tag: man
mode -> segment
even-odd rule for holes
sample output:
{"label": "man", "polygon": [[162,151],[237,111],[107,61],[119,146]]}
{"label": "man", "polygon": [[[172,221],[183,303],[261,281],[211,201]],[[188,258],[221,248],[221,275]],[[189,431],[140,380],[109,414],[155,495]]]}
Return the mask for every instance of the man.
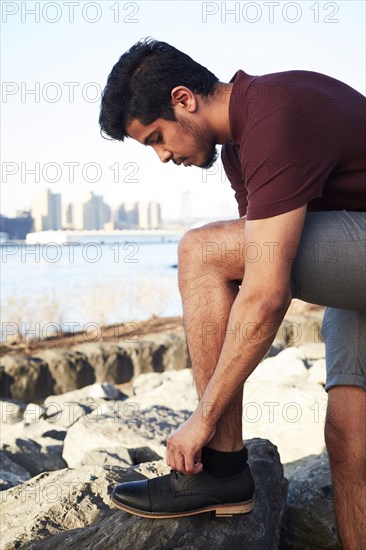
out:
{"label": "man", "polygon": [[[238,70],[230,83],[220,83],[215,75],[172,46],[152,39],[136,43],[114,66],[103,94],[100,121],[102,131],[114,139],[129,137],[154,148],[161,161],[207,168],[217,159],[216,144],[222,144],[222,161],[235,193],[241,219],[212,224],[187,232],[179,244],[179,282],[189,351],[200,401],[195,413],[167,440],[167,462],[172,469],[169,475],[147,481],[125,483],[114,488],[113,501],[123,510],[146,517],[176,517],[214,510],[218,516],[250,512],[254,505],[254,485],[242,439],[242,398],[244,382],[265,355],[293,297],[327,306],[322,329],[326,345],[328,406],[325,434],[332,474],[339,534],[344,548],[361,550],[366,539],[365,514],[366,492],[366,375],[365,344],[366,340],[365,177],[365,102],[363,96],[343,83],[321,74],[299,70],[255,77]],[[207,259],[202,258],[202,244],[209,242],[232,250],[240,242],[241,256],[213,254]],[[203,326],[213,322],[225,329],[202,339]],[[251,242],[258,252],[256,259],[245,254]]]}

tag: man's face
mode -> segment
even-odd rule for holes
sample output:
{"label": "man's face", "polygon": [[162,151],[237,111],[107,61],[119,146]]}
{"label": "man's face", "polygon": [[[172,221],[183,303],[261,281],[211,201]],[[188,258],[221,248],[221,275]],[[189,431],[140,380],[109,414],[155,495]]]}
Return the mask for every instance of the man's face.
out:
{"label": "man's face", "polygon": [[143,144],[152,146],[162,162],[166,162],[171,161],[178,165],[182,164],[186,166],[194,165],[203,168],[208,169],[213,165],[217,158],[218,154],[215,141],[209,139],[198,125],[181,117],[177,117],[177,121],[173,121],[162,119],[158,119],[145,127],[135,118],[127,127],[127,131],[129,136]]}

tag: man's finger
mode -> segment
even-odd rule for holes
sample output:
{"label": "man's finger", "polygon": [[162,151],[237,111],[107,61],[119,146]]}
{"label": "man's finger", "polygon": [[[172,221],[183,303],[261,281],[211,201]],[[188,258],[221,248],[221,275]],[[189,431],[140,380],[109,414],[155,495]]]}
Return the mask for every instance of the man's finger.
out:
{"label": "man's finger", "polygon": [[193,456],[189,453],[187,453],[184,458],[185,460],[185,469],[187,473],[194,473],[194,465],[195,465]]}
{"label": "man's finger", "polygon": [[174,455],[172,451],[169,447],[167,447],[166,454],[166,459],[167,465],[174,469],[174,465],[173,467],[174,461]]}
{"label": "man's finger", "polygon": [[185,470],[185,464],[184,455],[183,455],[179,452],[177,452],[175,456],[175,462],[176,466],[174,469],[181,473],[186,473]]}

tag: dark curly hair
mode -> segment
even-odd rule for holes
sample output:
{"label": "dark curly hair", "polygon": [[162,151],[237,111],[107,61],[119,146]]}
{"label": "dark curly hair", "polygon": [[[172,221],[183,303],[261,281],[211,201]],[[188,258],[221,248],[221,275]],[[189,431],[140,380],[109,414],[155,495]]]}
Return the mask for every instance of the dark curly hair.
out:
{"label": "dark curly hair", "polygon": [[183,85],[189,88],[192,92],[205,96],[212,94],[218,79],[214,74],[188,56],[167,43],[150,38],[146,38],[138,42],[122,55],[111,71],[102,95],[99,123],[102,136],[122,141],[127,136],[126,125],[133,119],[138,119],[143,125],[147,125],[159,118],[170,120],[176,120],[171,102],[171,91],[175,86]]}

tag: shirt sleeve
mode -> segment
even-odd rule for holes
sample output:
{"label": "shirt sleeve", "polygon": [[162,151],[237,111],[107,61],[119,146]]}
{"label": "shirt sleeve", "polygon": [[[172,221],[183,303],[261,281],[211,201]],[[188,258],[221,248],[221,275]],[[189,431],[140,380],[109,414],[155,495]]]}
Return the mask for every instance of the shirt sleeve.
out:
{"label": "shirt sleeve", "polygon": [[323,116],[318,110],[316,118],[308,102],[284,102],[280,104],[271,105],[267,102],[261,110],[257,110],[256,116],[249,122],[244,143],[240,143],[239,164],[241,168],[241,175],[247,190],[247,219],[251,220],[272,217],[295,209],[306,204],[310,201],[322,196],[324,186],[337,161],[338,155],[332,136],[332,121],[326,112]]}
{"label": "shirt sleeve", "polygon": [[247,213],[247,191],[244,180],[242,175],[242,171],[237,147],[230,143],[226,143],[221,150],[221,157],[225,172],[231,184],[231,186],[235,193],[235,198],[238,204],[239,216],[242,217]]}

